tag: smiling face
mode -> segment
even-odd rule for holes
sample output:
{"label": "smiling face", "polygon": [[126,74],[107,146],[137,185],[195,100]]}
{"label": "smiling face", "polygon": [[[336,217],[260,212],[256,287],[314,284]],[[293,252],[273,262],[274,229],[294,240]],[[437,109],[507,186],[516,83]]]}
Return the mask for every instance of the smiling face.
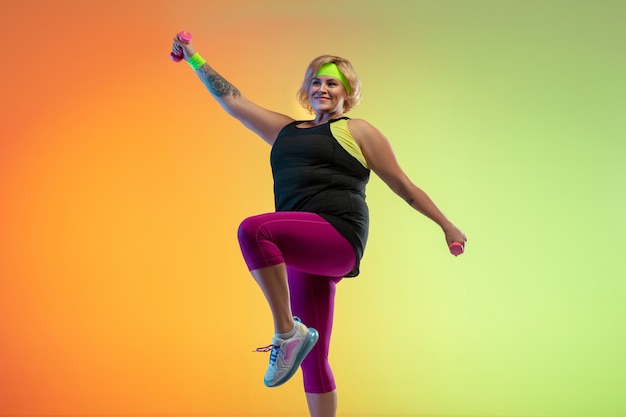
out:
{"label": "smiling face", "polygon": [[342,83],[336,78],[329,76],[320,75],[312,79],[308,97],[314,111],[318,114],[335,114],[339,115],[343,114],[344,106],[344,102],[348,94]]}
{"label": "smiling face", "polygon": [[[312,60],[305,72],[303,83],[297,93],[297,98],[302,107],[312,114],[322,112],[324,114],[334,108],[339,118],[361,102],[361,87],[360,81],[351,63],[344,58],[331,55],[322,55]],[[328,66],[333,63],[334,68]]]}

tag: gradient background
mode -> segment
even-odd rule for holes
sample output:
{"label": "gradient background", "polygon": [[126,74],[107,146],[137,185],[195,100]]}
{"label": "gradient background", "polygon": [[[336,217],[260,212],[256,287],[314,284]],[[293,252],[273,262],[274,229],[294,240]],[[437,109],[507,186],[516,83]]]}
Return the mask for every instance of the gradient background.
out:
{"label": "gradient background", "polygon": [[197,50],[247,96],[265,107],[306,119],[294,98],[305,68],[313,57],[327,53],[349,57],[363,81],[364,101],[349,115],[367,119],[389,137],[405,170],[469,236],[466,255],[450,257],[438,227],[410,209],[375,177],[370,183],[371,235],[360,277],[340,284],[332,360],[340,392],[340,416],[404,415],[614,417],[626,415],[626,263],[624,255],[626,186],[626,38],[624,1],[293,1],[24,0],[0,5],[0,32],[3,38],[0,130],[0,415],[306,415],[299,375],[284,387],[270,391],[261,384],[268,357],[250,351],[269,342],[271,323],[269,312],[241,259],[234,232],[243,217],[273,210],[268,146],[220,110],[186,64],[173,64],[168,57],[172,38],[180,29],[192,32]]}

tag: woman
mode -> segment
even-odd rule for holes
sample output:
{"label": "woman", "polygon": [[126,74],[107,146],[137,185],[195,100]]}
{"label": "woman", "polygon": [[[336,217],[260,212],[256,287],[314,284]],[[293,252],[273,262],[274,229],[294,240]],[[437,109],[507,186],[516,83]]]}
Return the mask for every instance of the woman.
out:
{"label": "woman", "polygon": [[311,417],[335,417],[337,405],[336,385],[328,361],[329,345],[333,320],[335,285],[344,277],[357,276],[368,233],[368,212],[365,200],[365,189],[371,169],[397,194],[416,210],[431,219],[441,227],[448,245],[454,242],[465,244],[466,236],[446,218],[424,191],[413,184],[398,164],[389,142],[381,132],[364,120],[348,118],[344,115],[361,101],[360,82],[351,64],[343,58],[332,56],[321,56],[312,61],[306,71],[304,81],[298,95],[299,102],[315,116],[312,120],[301,121],[263,108],[250,101],[211,67],[196,52],[191,42],[185,43],[174,37],[173,52],[184,57],[223,109],[272,146],[271,156],[276,212],[250,217],[241,223],[238,234],[243,256],[251,273],[263,292],[273,315],[275,335],[270,346],[258,350],[271,352],[269,365],[264,381],[269,388],[282,385],[302,366],[306,396]]}

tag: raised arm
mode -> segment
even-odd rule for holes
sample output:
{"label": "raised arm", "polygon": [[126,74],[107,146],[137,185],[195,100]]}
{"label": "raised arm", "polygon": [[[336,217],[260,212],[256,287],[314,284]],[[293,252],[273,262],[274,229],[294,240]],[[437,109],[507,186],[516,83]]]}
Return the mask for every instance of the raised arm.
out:
{"label": "raised arm", "polygon": [[[272,145],[281,129],[287,124],[295,120],[285,115],[268,110],[252,102],[242,95],[240,91],[223,77],[208,64],[204,63],[195,72],[213,97],[227,113],[235,118],[258,135],[269,144]],[[174,50],[183,52],[185,61],[190,59],[196,52],[191,42],[187,43],[180,42],[175,36],[173,46]]]}
{"label": "raised arm", "polygon": [[400,167],[388,139],[377,129],[365,121],[358,119],[351,119],[348,123],[348,128],[360,147],[370,168],[399,196],[405,200],[409,205],[439,225],[445,234],[447,244],[449,245],[453,242],[465,243],[467,239],[463,232],[452,224],[424,191],[415,185]]}

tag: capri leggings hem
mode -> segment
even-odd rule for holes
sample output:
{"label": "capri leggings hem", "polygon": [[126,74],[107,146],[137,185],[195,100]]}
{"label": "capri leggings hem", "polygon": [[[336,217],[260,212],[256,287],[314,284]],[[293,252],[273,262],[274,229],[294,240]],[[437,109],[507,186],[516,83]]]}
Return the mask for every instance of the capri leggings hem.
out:
{"label": "capri leggings hem", "polygon": [[333,384],[326,387],[324,387],[320,389],[315,388],[307,389],[305,386],[305,393],[314,394],[322,394],[334,391],[336,390],[336,386],[337,385]]}
{"label": "capri leggings hem", "polygon": [[272,258],[266,259],[261,262],[252,262],[248,264],[247,265],[249,271],[252,271],[285,263],[284,259],[281,257],[274,257]]}

